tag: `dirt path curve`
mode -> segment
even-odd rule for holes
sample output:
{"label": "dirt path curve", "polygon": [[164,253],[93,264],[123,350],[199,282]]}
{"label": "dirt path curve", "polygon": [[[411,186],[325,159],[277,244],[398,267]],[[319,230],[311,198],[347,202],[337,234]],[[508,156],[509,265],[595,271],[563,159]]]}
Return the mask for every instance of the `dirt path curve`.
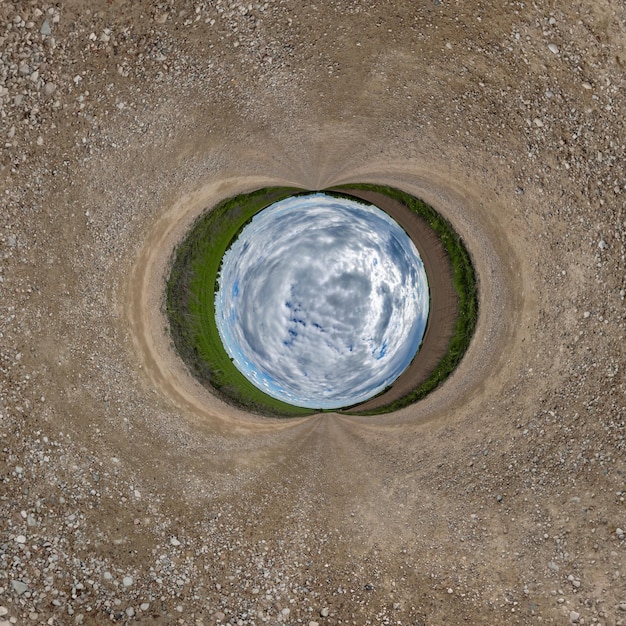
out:
{"label": "dirt path curve", "polygon": [[457,318],[458,304],[458,297],[452,281],[453,277],[449,258],[445,249],[434,232],[423,219],[401,203],[381,193],[352,189],[343,189],[343,192],[367,201],[384,210],[400,224],[409,235],[419,251],[427,274],[430,294],[430,305],[428,323],[420,349],[410,365],[394,383],[392,388],[380,395],[353,408],[349,412],[365,411],[388,405],[410,393],[426,380],[447,351]]}

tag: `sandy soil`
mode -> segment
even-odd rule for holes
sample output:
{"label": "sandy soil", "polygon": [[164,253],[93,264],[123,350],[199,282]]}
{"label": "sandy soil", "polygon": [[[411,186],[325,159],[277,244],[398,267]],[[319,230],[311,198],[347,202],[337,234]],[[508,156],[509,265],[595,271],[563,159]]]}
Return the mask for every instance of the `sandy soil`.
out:
{"label": "sandy soil", "polygon": [[[488,4],[475,1],[264,3],[109,0],[98,4],[68,0],[57,5],[23,1],[0,3],[0,507],[0,623],[95,624],[111,621],[159,624],[626,624],[625,299],[626,282],[625,135],[626,8],[621,0]],[[391,184],[428,201],[454,224],[472,255],[480,282],[480,318],[471,347],[454,375],[424,401],[394,414],[365,418],[335,414],[283,422],[246,415],[219,402],[189,378],[169,343],[161,309],[164,274],[173,248],[195,216],[224,197],[277,182],[313,189],[359,181]]]}

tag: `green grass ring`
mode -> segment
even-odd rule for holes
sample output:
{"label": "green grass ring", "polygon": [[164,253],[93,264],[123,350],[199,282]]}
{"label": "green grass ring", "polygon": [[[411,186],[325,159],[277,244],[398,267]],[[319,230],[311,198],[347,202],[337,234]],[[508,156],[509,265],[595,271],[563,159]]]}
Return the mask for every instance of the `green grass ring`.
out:
{"label": "green grass ring", "polygon": [[[215,293],[218,287],[217,279],[224,254],[242,230],[258,212],[274,203],[291,196],[310,192],[290,187],[270,187],[227,199],[198,217],[184,239],[174,250],[167,279],[165,304],[170,334],[176,350],[193,376],[217,397],[245,411],[273,417],[301,417],[320,412],[284,403],[261,391],[238,370],[225,350],[218,332],[215,317]],[[423,381],[418,381],[409,392],[390,402],[384,402],[385,394],[393,390],[396,383],[376,396],[384,401],[381,407],[359,410],[373,399],[356,406],[341,410],[368,415],[392,412],[405,407],[423,398],[441,384],[458,365],[471,341],[478,315],[478,300],[475,274],[469,254],[452,225],[428,204],[396,188],[367,184],[351,184],[325,192],[355,198],[353,193],[377,193],[399,203],[425,221],[441,243],[448,256],[457,303],[454,323],[445,353]]]}

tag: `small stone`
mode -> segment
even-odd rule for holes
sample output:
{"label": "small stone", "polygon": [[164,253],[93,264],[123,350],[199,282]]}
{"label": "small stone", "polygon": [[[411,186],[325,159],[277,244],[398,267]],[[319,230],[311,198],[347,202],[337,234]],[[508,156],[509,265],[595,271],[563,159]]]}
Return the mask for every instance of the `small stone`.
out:
{"label": "small stone", "polygon": [[55,92],[57,88],[55,84],[50,82],[51,83],[46,83],[43,89],[43,92],[46,97],[48,97],[52,96]]}
{"label": "small stone", "polygon": [[583,317],[586,319],[590,317],[591,313],[590,311],[586,311],[583,313]]}
{"label": "small stone", "polygon": [[26,537],[23,535],[18,535],[16,538],[16,542],[20,544],[25,544],[26,542]]}
{"label": "small stone", "polygon": [[552,43],[548,45],[548,49],[554,54],[558,54],[559,52],[559,47]]}
{"label": "small stone", "polygon": [[502,502],[503,498],[502,495],[497,495],[496,499],[498,503],[499,502]]}
{"label": "small stone", "polygon": [[28,590],[28,588],[27,584],[26,584],[21,581],[13,580],[15,581],[11,581],[11,586],[12,584],[13,589],[18,596],[23,594],[24,593]]}
{"label": "small stone", "polygon": [[539,118],[535,118],[533,121],[534,124],[539,128],[543,127],[544,125],[544,124]]}
{"label": "small stone", "polygon": [[181,543],[176,537],[172,537],[170,540],[171,545],[177,547],[181,545]]}
{"label": "small stone", "polygon": [[316,621],[310,621],[308,626],[319,626],[319,623]]}
{"label": "small stone", "polygon": [[619,539],[622,540],[626,537],[625,536],[624,530],[620,529],[622,528],[617,528],[615,532]]}
{"label": "small stone", "polygon": [[620,611],[626,612],[626,602],[621,602],[618,607]]}
{"label": "small stone", "polygon": [[47,36],[51,35],[52,32],[50,24],[47,18],[43,23],[41,27],[40,32],[42,35]]}
{"label": "small stone", "polygon": [[608,245],[605,240],[601,239],[598,244],[598,248],[599,248],[602,250],[604,250],[608,248]]}
{"label": "small stone", "polygon": [[590,90],[592,89],[592,85],[591,84],[587,82],[583,82],[582,85],[582,87],[586,90]]}
{"label": "small stone", "polygon": [[551,562],[548,563],[549,570],[550,569],[555,572],[558,572],[559,570],[559,566],[555,563],[551,561]]}
{"label": "small stone", "polygon": [[125,576],[123,579],[123,583],[124,587],[128,587],[132,585],[134,581],[132,577],[130,576]]}
{"label": "small stone", "polygon": [[326,607],[325,607],[320,610],[320,615],[323,617],[327,617],[329,614],[329,609]]}
{"label": "small stone", "polygon": [[146,611],[149,609],[150,605],[149,603],[145,602],[140,605],[140,609],[145,612]]}
{"label": "small stone", "polygon": [[290,613],[290,609],[288,608],[283,608],[281,612],[281,613],[283,616],[284,617],[288,617]]}
{"label": "small stone", "polygon": [[4,616],[8,614],[8,610],[6,607],[2,606],[0,606],[0,617]]}
{"label": "small stone", "polygon": [[103,575],[103,578],[106,580],[110,580],[114,577],[113,576],[110,572],[106,571],[105,571]]}
{"label": "small stone", "polygon": [[569,618],[571,623],[579,623],[580,614],[577,612],[572,610],[571,612],[570,610]]}
{"label": "small stone", "polygon": [[225,615],[223,612],[219,611],[214,614],[215,619],[219,621],[225,619]]}
{"label": "small stone", "polygon": [[126,610],[126,614],[128,617],[132,617],[135,615],[135,611],[133,607],[128,607]]}
{"label": "small stone", "polygon": [[24,62],[21,62],[18,68],[18,71],[21,76],[28,76],[32,73],[28,64]]}

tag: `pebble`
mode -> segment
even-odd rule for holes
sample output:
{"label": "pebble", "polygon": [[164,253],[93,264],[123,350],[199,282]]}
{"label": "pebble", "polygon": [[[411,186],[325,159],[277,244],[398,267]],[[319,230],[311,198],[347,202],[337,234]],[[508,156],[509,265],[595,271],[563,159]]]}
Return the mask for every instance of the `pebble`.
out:
{"label": "pebble", "polygon": [[616,528],[616,534],[620,540],[624,540],[625,536],[626,536],[624,530],[623,530],[620,528]]}
{"label": "pebble", "polygon": [[329,614],[329,609],[326,607],[325,607],[321,609],[320,614],[323,617],[327,617]]}
{"label": "pebble", "polygon": [[21,581],[17,581],[15,580],[10,582],[15,592],[18,596],[23,594],[24,593],[28,590],[28,585]]}
{"label": "pebble", "polygon": [[6,607],[2,606],[0,606],[0,617],[4,616],[8,614],[8,610]]}
{"label": "pebble", "polygon": [[319,623],[316,621],[310,621],[308,626],[319,626]]}
{"label": "pebble", "polygon": [[598,244],[598,247],[603,250],[609,247],[605,240],[601,239]]}
{"label": "pebble", "polygon": [[548,49],[554,54],[558,54],[559,53],[559,49],[558,46],[552,43],[548,45]]}
{"label": "pebble", "polygon": [[16,542],[20,544],[25,544],[26,542],[26,537],[23,535],[18,535],[16,538]]}
{"label": "pebble", "polygon": [[177,547],[181,545],[181,543],[176,537],[172,537],[170,540],[171,545]]}
{"label": "pebble", "polygon": [[135,611],[133,607],[128,607],[125,612],[128,617],[132,617],[135,615]]}
{"label": "pebble", "polygon": [[571,623],[577,623],[579,622],[580,614],[577,612],[572,610],[571,612],[570,610],[569,618]]}
{"label": "pebble", "polygon": [[55,92],[57,88],[55,84],[50,82],[51,83],[46,83],[43,89],[43,92],[46,97],[48,97],[52,96]]}
{"label": "pebble", "polygon": [[140,609],[145,612],[146,611],[149,609],[150,605],[149,603],[145,602],[140,605]]}
{"label": "pebble", "polygon": [[47,36],[51,35],[52,32],[50,23],[48,19],[45,19],[41,27],[40,32],[42,35]]}
{"label": "pebble", "polygon": [[123,579],[123,583],[124,587],[128,587],[132,585],[134,581],[132,577],[130,576],[125,576]]}
{"label": "pebble", "polygon": [[626,612],[626,602],[621,602],[618,607],[620,611]]}

